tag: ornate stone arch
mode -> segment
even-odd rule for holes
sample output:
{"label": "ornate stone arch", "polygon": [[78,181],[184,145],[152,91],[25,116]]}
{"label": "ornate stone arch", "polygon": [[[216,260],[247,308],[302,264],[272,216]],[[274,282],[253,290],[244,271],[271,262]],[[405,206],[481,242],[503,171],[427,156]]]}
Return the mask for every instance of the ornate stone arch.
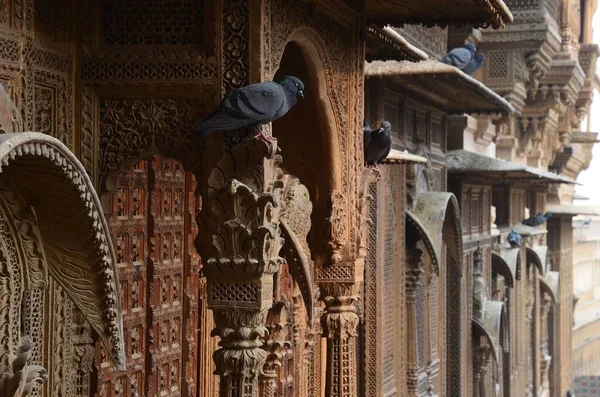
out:
{"label": "ornate stone arch", "polygon": [[547,266],[548,248],[547,246],[536,246],[532,247],[526,247],[526,258],[528,265],[532,264],[536,266],[538,270],[540,275],[544,275],[546,271]]}
{"label": "ornate stone arch", "polygon": [[110,355],[118,369],[123,369],[125,364],[119,287],[116,270],[116,262],[107,224],[91,181],[78,159],[58,140],[42,133],[27,132],[0,135],[0,202],[2,263],[0,274],[6,275],[7,266],[12,260],[11,280],[0,275],[1,283],[0,289],[18,297],[10,304],[13,314],[10,321],[19,323],[20,294],[33,288],[44,288],[48,281],[48,275],[63,288],[105,344]]}
{"label": "ornate stone arch", "polygon": [[451,260],[456,267],[455,271],[462,276],[462,251],[462,227],[458,203],[456,198],[452,193],[440,192],[427,192],[418,196],[413,211],[407,210],[407,224],[419,234],[429,254],[435,269],[439,274],[439,266],[442,260],[442,253],[444,245],[447,247]]}
{"label": "ornate stone arch", "polygon": [[520,251],[518,248],[506,247],[500,246],[492,254],[492,272],[494,275],[499,274],[503,276],[508,287],[514,288],[517,277],[517,271],[520,259]]}
{"label": "ornate stone arch", "polygon": [[[284,151],[284,161],[282,165],[286,172],[296,175],[309,190],[314,206],[313,226],[309,238],[313,257],[327,253],[323,260],[336,263],[349,256],[352,239],[350,223],[352,218],[348,211],[352,198],[344,187],[344,164],[347,164],[341,142],[347,138],[340,136],[340,120],[346,116],[336,110],[332,94],[333,82],[328,74],[330,67],[325,45],[315,29],[305,26],[301,26],[287,33],[280,50],[274,50],[272,80],[286,74],[294,74],[305,81],[305,99],[297,104],[286,117],[273,123],[274,136],[280,140],[279,144]],[[298,119],[304,120],[302,124],[312,126],[305,130],[298,130]],[[319,160],[316,162],[302,163],[311,157],[309,151]],[[317,148],[305,144],[314,140],[321,141]],[[323,234],[330,234],[326,246],[323,242]],[[286,147],[294,147],[294,152],[285,153]],[[315,220],[328,218],[328,225]],[[304,141],[298,141],[296,137],[303,137]],[[302,63],[303,68],[296,65]]]}

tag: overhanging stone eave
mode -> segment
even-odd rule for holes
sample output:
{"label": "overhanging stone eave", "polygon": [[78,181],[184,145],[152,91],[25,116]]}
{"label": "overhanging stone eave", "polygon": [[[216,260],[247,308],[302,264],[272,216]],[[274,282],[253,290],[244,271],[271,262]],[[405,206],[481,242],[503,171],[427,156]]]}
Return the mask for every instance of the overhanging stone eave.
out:
{"label": "overhanging stone eave", "polygon": [[460,175],[485,176],[506,182],[511,181],[525,181],[536,184],[575,184],[575,181],[566,177],[548,172],[542,171],[536,168],[500,159],[485,156],[464,150],[454,150],[446,153],[446,158],[447,170],[449,174]]}
{"label": "overhanging stone eave", "polygon": [[427,158],[410,153],[406,151],[400,151],[395,149],[391,149],[389,155],[380,163],[385,164],[425,164],[428,162]]}
{"label": "overhanging stone eave", "polygon": [[366,18],[369,23],[375,23],[381,25],[390,24],[398,26],[405,24],[420,24],[426,26],[438,26],[445,27],[449,25],[458,25],[462,26],[469,25],[475,28],[490,26],[495,29],[503,27],[514,20],[511,12],[502,0],[457,0],[453,1],[423,0],[417,2],[413,0],[397,0],[393,1],[379,0],[366,0]]}
{"label": "overhanging stone eave", "polygon": [[435,103],[449,115],[454,115],[467,113],[472,114],[499,114],[508,115],[513,114],[515,110],[513,106],[498,94],[481,82],[469,76],[452,66],[431,59],[415,63],[404,61],[381,61],[365,62],[365,78],[379,78],[388,79],[422,96]]}
{"label": "overhanging stone eave", "polygon": [[[377,60],[395,60],[400,61],[404,60],[414,62],[425,60],[429,58],[427,54],[411,44],[398,32],[390,26],[386,26],[382,28],[372,25],[367,25],[367,38],[368,44],[372,43],[373,45],[367,45],[365,57],[368,61]],[[372,49],[375,45],[378,49]]]}
{"label": "overhanging stone eave", "polygon": [[598,134],[600,133],[595,132],[577,131],[572,133],[571,141],[572,143],[585,144],[594,144],[600,142],[598,139]]}

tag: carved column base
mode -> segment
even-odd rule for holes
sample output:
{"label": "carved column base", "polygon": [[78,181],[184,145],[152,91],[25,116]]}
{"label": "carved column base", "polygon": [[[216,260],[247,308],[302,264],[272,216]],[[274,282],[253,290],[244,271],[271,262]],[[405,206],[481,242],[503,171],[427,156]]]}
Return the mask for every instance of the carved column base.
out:
{"label": "carved column base", "polygon": [[473,384],[474,397],[484,397],[485,392],[483,380],[484,380],[488,364],[490,363],[491,348],[487,346],[479,346],[474,349],[473,354]]}
{"label": "carved column base", "polygon": [[[353,287],[339,289],[335,288],[327,288],[333,285],[328,285],[323,287],[325,310],[321,318],[323,334],[327,339],[327,354],[326,397],[351,396],[357,396],[357,380],[355,374],[355,370],[357,363],[356,356],[357,328],[359,320],[355,305],[358,296],[352,294]],[[340,292],[345,293],[335,296],[333,292]]]}
{"label": "carved column base", "polygon": [[220,348],[212,354],[216,367],[215,374],[220,376],[220,397],[233,397],[258,396],[258,381],[268,354],[261,348],[262,344],[260,338],[264,336],[266,332],[265,321],[266,323],[267,310],[259,311],[249,311],[232,308],[230,309],[218,309],[214,311],[216,327],[212,332],[210,336],[219,336],[221,339],[219,343]]}

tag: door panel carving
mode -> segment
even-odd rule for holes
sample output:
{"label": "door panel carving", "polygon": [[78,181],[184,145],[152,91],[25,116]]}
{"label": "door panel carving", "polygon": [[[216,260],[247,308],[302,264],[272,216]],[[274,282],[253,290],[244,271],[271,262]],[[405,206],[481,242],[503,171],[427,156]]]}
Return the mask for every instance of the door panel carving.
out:
{"label": "door panel carving", "polygon": [[195,214],[197,207],[194,178],[178,162],[155,155],[149,160],[135,163],[129,171],[118,176],[116,188],[111,198],[112,213],[109,222],[114,242],[120,276],[128,368],[122,373],[116,372],[100,348],[96,365],[98,373],[97,396],[196,396],[197,335],[198,319],[197,300],[199,285],[199,258],[192,245],[196,233]]}

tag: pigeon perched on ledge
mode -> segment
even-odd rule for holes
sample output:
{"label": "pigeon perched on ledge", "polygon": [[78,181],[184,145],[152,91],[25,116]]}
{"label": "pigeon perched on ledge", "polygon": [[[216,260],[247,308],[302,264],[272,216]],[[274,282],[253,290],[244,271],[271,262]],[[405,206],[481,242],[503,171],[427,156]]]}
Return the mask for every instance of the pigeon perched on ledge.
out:
{"label": "pigeon perched on ledge", "polygon": [[271,81],[253,84],[234,90],[222,100],[218,108],[206,118],[195,124],[193,131],[201,137],[206,137],[212,132],[216,131],[235,130],[241,128],[250,127],[257,132],[257,137],[267,141],[271,141],[261,133],[260,126],[281,118],[297,103],[297,99],[304,97],[304,85],[301,80],[293,76],[285,76],[278,82]]}
{"label": "pigeon perched on ledge", "polygon": [[539,213],[527,219],[523,220],[522,224],[534,227],[542,225],[547,222],[547,220],[551,218],[551,213],[547,212],[546,213],[546,214]]}
{"label": "pigeon perched on ledge", "polygon": [[441,60],[441,62],[449,65],[454,66],[461,70],[468,66],[471,61],[475,58],[476,46],[472,43],[468,43],[463,46],[454,49],[444,56]]}
{"label": "pigeon perched on ledge", "polygon": [[477,53],[475,56],[462,70],[464,73],[470,76],[473,76],[477,70],[481,67],[485,59],[485,55],[482,53]]}
{"label": "pigeon perched on ledge", "polygon": [[507,241],[510,245],[512,248],[521,247],[523,242],[522,236],[517,232],[513,229],[511,229],[510,232],[507,237]]}
{"label": "pigeon perched on ledge", "polygon": [[365,132],[365,144],[367,140],[367,135],[370,136],[368,144],[365,146],[364,151],[365,163],[369,166],[376,166],[384,160],[388,155],[391,149],[392,144],[391,133],[391,125],[388,121],[383,121],[379,129],[373,131],[367,130],[363,129]]}

